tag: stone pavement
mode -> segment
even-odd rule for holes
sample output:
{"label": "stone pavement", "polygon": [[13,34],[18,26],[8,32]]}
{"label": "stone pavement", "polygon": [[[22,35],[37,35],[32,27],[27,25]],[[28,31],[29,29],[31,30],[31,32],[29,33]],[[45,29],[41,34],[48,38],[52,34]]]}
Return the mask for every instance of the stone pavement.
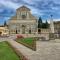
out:
{"label": "stone pavement", "polygon": [[39,42],[38,40],[37,45],[37,49],[36,53],[38,53],[40,57],[40,60],[60,60],[60,43],[50,42]]}
{"label": "stone pavement", "polygon": [[21,52],[24,56],[30,60],[30,54],[31,56],[34,52],[34,51],[28,48],[21,44],[20,44],[13,40],[7,40],[14,48]]}
{"label": "stone pavement", "polygon": [[12,40],[8,40],[9,43],[17,49],[19,50],[17,51],[19,51],[26,57],[30,60],[60,60],[60,43],[51,42],[47,41],[49,42],[45,41],[47,42],[43,41],[38,41],[36,42],[37,50],[35,51],[32,50],[16,42]]}
{"label": "stone pavement", "polygon": [[0,42],[4,41],[9,40],[6,36],[5,38],[0,37]]}
{"label": "stone pavement", "polygon": [[0,42],[7,41],[5,40],[0,40]]}

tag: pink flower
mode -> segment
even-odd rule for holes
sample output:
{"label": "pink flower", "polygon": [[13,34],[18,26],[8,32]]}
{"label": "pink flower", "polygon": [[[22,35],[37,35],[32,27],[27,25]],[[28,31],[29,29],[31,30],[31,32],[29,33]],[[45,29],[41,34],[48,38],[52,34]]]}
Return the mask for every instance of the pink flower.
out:
{"label": "pink flower", "polygon": [[25,38],[21,35],[17,35],[17,38]]}

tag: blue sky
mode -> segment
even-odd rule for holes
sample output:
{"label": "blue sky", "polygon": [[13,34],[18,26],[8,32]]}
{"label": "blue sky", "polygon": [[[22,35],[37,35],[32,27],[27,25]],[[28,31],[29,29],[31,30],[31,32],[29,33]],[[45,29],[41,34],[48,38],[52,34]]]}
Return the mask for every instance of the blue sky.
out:
{"label": "blue sky", "polygon": [[38,17],[41,16],[43,20],[49,20],[50,18],[51,13],[53,15],[53,19],[56,21],[58,21],[59,20],[60,22],[60,0],[0,0],[0,25],[4,23],[5,19],[7,22],[11,16],[15,15],[16,11],[16,9],[23,5],[25,5],[31,9],[32,14]]}

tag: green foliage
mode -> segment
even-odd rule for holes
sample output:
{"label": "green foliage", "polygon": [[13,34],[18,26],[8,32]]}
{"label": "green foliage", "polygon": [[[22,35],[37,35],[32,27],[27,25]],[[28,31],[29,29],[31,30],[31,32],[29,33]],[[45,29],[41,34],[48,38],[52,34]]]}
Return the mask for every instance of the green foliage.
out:
{"label": "green foliage", "polygon": [[17,42],[22,44],[27,47],[32,49],[32,50],[36,51],[36,43],[35,38],[31,38],[33,37],[29,38],[23,38],[15,40],[17,41]]}
{"label": "green foliage", "polygon": [[49,28],[49,24],[46,19],[46,23],[44,24],[46,24],[46,28]]}
{"label": "green foliage", "polygon": [[38,24],[38,28],[42,28],[42,19],[43,18],[39,17]]}
{"label": "green foliage", "polygon": [[5,27],[7,24],[5,20],[4,25]]}
{"label": "green foliage", "polygon": [[20,60],[16,54],[15,53],[10,46],[7,46],[9,45],[5,42],[0,42],[0,60]]}
{"label": "green foliage", "polygon": [[38,28],[49,28],[49,23],[48,25],[47,19],[45,23],[42,22],[42,18],[40,17],[39,16],[38,24]]}
{"label": "green foliage", "polygon": [[29,45],[32,45],[33,43],[33,38],[21,38],[23,39],[19,39],[16,41],[20,42],[20,41]]}
{"label": "green foliage", "polygon": [[44,22],[42,25],[42,28],[46,28],[46,24]]}
{"label": "green foliage", "polygon": [[46,22],[42,24],[42,28],[49,28],[49,25],[46,19]]}

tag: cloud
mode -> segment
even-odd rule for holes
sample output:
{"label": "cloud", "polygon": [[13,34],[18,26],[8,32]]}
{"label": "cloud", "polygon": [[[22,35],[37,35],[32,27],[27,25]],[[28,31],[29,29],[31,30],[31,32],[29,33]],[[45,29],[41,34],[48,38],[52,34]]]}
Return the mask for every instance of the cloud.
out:
{"label": "cloud", "polygon": [[[41,16],[42,16],[42,17],[44,20],[49,19],[51,14],[52,14],[54,19],[60,19],[60,0],[0,0],[0,17],[2,15],[4,20],[5,20],[8,19],[9,15],[10,17],[16,13],[16,9],[23,5],[26,5],[29,9],[30,7],[32,14],[35,16],[39,16],[37,17]],[[7,16],[8,16],[8,17],[7,18]],[[6,19],[5,18],[6,16]]]}
{"label": "cloud", "polygon": [[1,0],[0,3],[0,5],[2,5],[8,8],[15,9],[18,7],[18,4],[14,3],[15,2],[9,1]]}
{"label": "cloud", "polygon": [[60,19],[55,19],[52,21],[60,21]]}

